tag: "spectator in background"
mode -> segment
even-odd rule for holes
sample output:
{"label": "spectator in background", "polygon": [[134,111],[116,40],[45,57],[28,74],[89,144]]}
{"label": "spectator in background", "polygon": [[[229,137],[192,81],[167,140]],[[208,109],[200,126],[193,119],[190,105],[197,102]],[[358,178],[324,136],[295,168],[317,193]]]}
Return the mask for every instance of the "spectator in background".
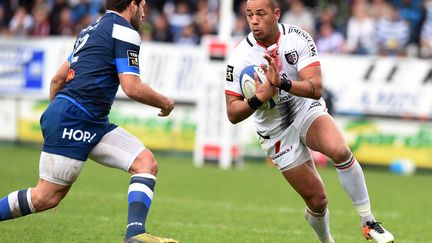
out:
{"label": "spectator in background", "polygon": [[152,35],[153,30],[153,26],[148,22],[143,22],[140,26],[139,30],[138,31],[140,35],[142,43],[143,42],[148,42],[153,40]]}
{"label": "spectator in background", "polygon": [[70,7],[66,7],[61,9],[59,17],[59,21],[57,25],[52,25],[52,29],[55,29],[54,33],[58,35],[67,35],[71,36],[76,34],[72,20],[72,12]]}
{"label": "spectator in background", "polygon": [[410,35],[410,29],[408,24],[405,20],[401,19],[399,15],[399,11],[393,6],[389,5],[387,14],[379,19],[376,26],[376,32],[378,48],[378,53],[382,55],[389,56],[407,56],[407,46],[409,41]]}
{"label": "spectator in background", "polygon": [[235,38],[240,37],[238,38],[243,38],[248,34],[249,30],[249,28],[246,21],[244,17],[238,16],[237,16],[234,23],[234,27],[232,35]]}
{"label": "spectator in background", "polygon": [[184,27],[181,32],[174,36],[174,43],[182,45],[197,45],[199,42],[199,38],[197,34],[196,33],[194,25],[191,24]]}
{"label": "spectator in background", "polygon": [[61,33],[58,27],[60,24],[60,17],[61,13],[64,8],[69,8],[68,4],[67,4],[66,0],[55,0],[54,4],[52,6],[50,17],[51,28],[50,31],[50,35],[60,35]]}
{"label": "spectator in background", "polygon": [[420,57],[423,58],[432,58],[432,0],[427,0],[424,2],[424,6],[426,13],[426,17],[424,22],[422,26],[420,37]]}
{"label": "spectator in background", "polygon": [[215,34],[218,26],[218,16],[216,12],[210,11],[209,5],[207,0],[199,0],[198,3],[197,8],[197,12],[194,17],[194,22],[197,27],[198,25],[198,28],[200,36],[207,34]]}
{"label": "spectator in background", "polygon": [[419,39],[421,25],[421,21],[423,17],[422,10],[422,1],[420,0],[393,0],[394,6],[399,10],[399,14],[401,18],[407,21],[411,30],[410,35],[409,43],[418,43]]}
{"label": "spectator in background", "polygon": [[373,19],[369,16],[367,6],[365,2],[361,2],[356,4],[352,8],[352,16],[349,18],[347,26],[347,38],[346,42],[347,46],[347,51],[352,54],[376,54],[376,44],[374,39],[375,31],[375,23]]}
{"label": "spectator in background", "polygon": [[5,11],[5,8],[3,4],[0,4],[0,35],[6,35],[8,32],[8,24]]}
{"label": "spectator in background", "polygon": [[344,47],[345,43],[343,35],[340,32],[336,31],[331,23],[325,23],[320,26],[320,28],[319,33],[317,39],[317,43],[316,43],[318,51],[321,53],[331,53],[335,54],[344,52]]}
{"label": "spectator in background", "polygon": [[299,27],[307,32],[313,37],[315,36],[315,22],[314,17],[311,11],[305,7],[305,6],[301,0],[288,0],[289,2],[290,9],[284,13],[283,14],[280,21],[282,23],[286,23],[292,25],[298,26]]}
{"label": "spectator in background", "polygon": [[237,9],[236,14],[234,21],[233,31],[232,36],[237,39],[241,39],[245,37],[250,31],[245,17],[243,16],[246,16],[246,7],[247,1],[244,1],[239,4]]}
{"label": "spectator in background", "polygon": [[199,42],[199,44],[202,37],[207,35],[211,35],[215,34],[215,32],[213,28],[213,26],[210,22],[210,21],[206,19],[202,19],[201,21],[196,23],[198,30]]}
{"label": "spectator in background", "polygon": [[175,9],[174,13],[170,15],[168,13],[168,20],[170,28],[170,30],[173,34],[175,36],[182,33],[183,28],[192,24],[193,23],[193,19],[189,6],[186,1],[180,1],[175,5]]}
{"label": "spectator in background", "polygon": [[[320,1],[319,16],[321,23],[323,19],[333,23],[336,29],[344,33],[345,33],[346,23],[351,13],[350,11],[351,5],[352,5],[354,1],[342,1],[329,0],[325,1]],[[315,29],[319,29],[319,25],[318,27]]]}
{"label": "spectator in background", "polygon": [[96,22],[93,17],[89,12],[87,12],[76,22],[72,22],[73,31],[76,35],[77,34],[82,30],[91,24],[95,22]]}
{"label": "spectator in background", "polygon": [[34,22],[33,26],[31,30],[31,35],[34,36],[42,37],[44,36],[48,36],[50,32],[49,11],[48,7],[46,4],[42,3],[34,6],[33,11],[32,9],[32,14],[34,18]]}
{"label": "spectator in background", "polygon": [[[298,26],[315,36],[315,32],[320,31],[322,25],[331,24],[335,32],[346,34],[347,51],[352,54],[376,54],[378,49],[377,40],[373,36],[377,22],[387,15],[388,4],[393,4],[400,12],[400,17],[408,22],[410,27],[409,44],[409,50],[413,50],[411,44],[425,46],[423,38],[420,42],[420,33],[423,27],[421,21],[425,18],[421,8],[422,0],[351,0],[347,1],[335,0],[285,0],[280,2],[283,15],[280,21]],[[89,24],[95,21],[105,10],[103,4],[106,0],[0,0],[0,35],[18,35],[46,36],[47,28],[51,35],[64,35],[71,36],[75,35]],[[183,28],[189,25],[194,25],[195,31],[192,32],[199,37],[198,44],[203,35],[218,33],[219,11],[221,0],[148,0],[147,4],[146,15],[152,26],[151,36],[147,35],[146,40],[169,42],[173,42],[175,38],[185,40],[185,36],[190,29],[183,32]],[[247,0],[234,0],[234,10],[236,14],[232,33],[234,37],[245,36],[248,31],[244,17],[244,13]],[[22,12],[23,6],[28,12],[25,22],[21,21],[10,21],[18,12]],[[49,19],[44,19],[44,12],[48,12]],[[47,10],[43,11],[40,5],[46,5]],[[317,8],[315,14],[310,8]],[[14,29],[13,33],[9,32],[9,27]],[[28,28],[30,22],[33,27]],[[384,34],[382,38],[388,38]],[[409,51],[410,56],[414,54]]]}
{"label": "spectator in background", "polygon": [[68,3],[71,10],[71,21],[75,23],[79,22],[87,13],[89,8],[89,4],[88,0],[69,0]]}
{"label": "spectator in background", "polygon": [[168,19],[164,13],[160,13],[162,14],[157,15],[154,20],[153,22],[154,28],[152,34],[152,38],[154,41],[163,42],[173,42],[174,39],[172,34],[169,29]]}
{"label": "spectator in background", "polygon": [[319,12],[319,16],[316,22],[316,27],[314,27],[318,30],[320,29],[321,25],[326,24],[332,24],[334,28],[335,20],[335,15],[337,10],[335,5],[328,5],[320,10]]}
{"label": "spectator in background", "polygon": [[103,13],[105,12],[105,8],[104,3],[105,5],[105,0],[90,0],[89,3],[88,13],[92,18],[92,22],[95,22],[101,15],[102,17],[102,11]]}
{"label": "spectator in background", "polygon": [[9,31],[12,35],[17,36],[25,36],[29,35],[33,24],[33,20],[32,16],[28,13],[25,7],[21,6],[16,10],[16,11],[9,24]]}
{"label": "spectator in background", "polygon": [[388,10],[388,5],[389,3],[385,0],[372,0],[370,4],[370,16],[375,22],[383,16],[385,16]]}

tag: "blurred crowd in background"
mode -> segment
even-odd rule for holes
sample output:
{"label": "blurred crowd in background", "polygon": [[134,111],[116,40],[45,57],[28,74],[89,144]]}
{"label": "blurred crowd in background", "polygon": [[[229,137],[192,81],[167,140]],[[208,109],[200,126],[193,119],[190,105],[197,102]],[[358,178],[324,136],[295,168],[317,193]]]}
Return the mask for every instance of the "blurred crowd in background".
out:
{"label": "blurred crowd in background", "polygon": [[[432,58],[432,0],[280,0],[281,18],[280,22],[299,26],[309,32],[314,38],[320,53],[331,53],[369,55],[404,56],[427,58]],[[29,37],[62,36],[73,36],[86,26],[95,21],[104,13],[105,0],[0,0],[0,36]],[[220,0],[147,0],[146,20],[139,30],[144,41],[168,42],[186,45],[198,45],[203,35],[216,35],[218,32]],[[234,0],[234,25],[232,33],[235,37],[244,37],[249,31],[245,16],[246,0]]]}

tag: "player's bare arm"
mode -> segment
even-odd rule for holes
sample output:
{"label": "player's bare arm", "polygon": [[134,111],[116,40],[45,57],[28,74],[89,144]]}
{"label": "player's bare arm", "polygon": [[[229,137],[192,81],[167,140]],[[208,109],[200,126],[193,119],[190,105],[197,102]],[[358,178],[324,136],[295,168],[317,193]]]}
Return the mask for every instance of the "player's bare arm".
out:
{"label": "player's bare arm", "polygon": [[132,99],[141,103],[155,107],[160,108],[159,116],[168,116],[174,108],[175,102],[172,98],[165,96],[159,93],[154,90],[148,85],[142,82],[138,76],[127,74],[119,74],[119,78],[121,86],[126,95]]}
{"label": "player's bare arm", "polygon": [[228,118],[231,123],[235,124],[244,120],[254,113],[256,111],[252,109],[251,109],[248,104],[246,100],[242,97],[226,94],[226,102],[227,112]]}
{"label": "player's bare arm", "polygon": [[[310,66],[301,70],[299,73],[300,80],[290,80],[289,89],[290,93],[297,96],[315,99],[317,100],[321,98],[323,89],[322,82],[321,70],[320,66]],[[267,78],[272,85],[276,87],[282,87],[284,81],[280,79],[274,59],[269,55],[265,54],[264,57],[268,62],[268,66],[261,64],[261,66],[266,74]]]}
{"label": "player's bare arm", "polygon": [[[235,124],[244,120],[254,113],[256,111],[250,107],[247,100],[242,97],[226,94],[226,104],[228,117],[231,123]],[[256,73],[254,76],[256,88],[256,98],[261,102],[267,101],[271,98],[277,93],[277,89],[268,82],[261,83],[258,79]]]}
{"label": "player's bare arm", "polygon": [[69,70],[70,65],[68,61],[65,61],[60,67],[57,71],[55,75],[53,77],[50,84],[50,95],[49,97],[51,101],[55,98],[56,93],[63,88],[65,83],[66,83],[68,70]]}
{"label": "player's bare arm", "polygon": [[298,96],[315,99],[317,100],[321,98],[323,90],[321,71],[321,66],[311,66],[303,69],[299,72],[300,81],[292,81],[292,86],[290,92],[295,95]]}

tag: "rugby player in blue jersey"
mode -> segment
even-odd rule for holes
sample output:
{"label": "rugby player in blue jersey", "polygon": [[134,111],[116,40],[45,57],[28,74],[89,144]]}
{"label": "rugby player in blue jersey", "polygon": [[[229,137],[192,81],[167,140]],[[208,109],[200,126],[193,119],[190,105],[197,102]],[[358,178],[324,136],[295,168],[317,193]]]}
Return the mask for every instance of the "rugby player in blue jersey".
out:
{"label": "rugby player in blue jersey", "polygon": [[152,201],[158,166],[153,154],[134,136],[125,130],[109,122],[108,116],[119,86],[120,85],[127,96],[134,100],[160,109],[159,116],[168,116],[174,107],[174,100],[155,91],[145,83],[141,82],[138,58],[141,39],[137,30],[143,21],[145,0],[106,0],[106,13],[95,23],[82,30],[76,40],[73,51],[67,61],[61,65],[51,82],[50,97],[52,101],[40,120],[44,139],[44,143],[40,158],[40,179],[35,187],[13,192],[0,200],[0,222],[53,208],[64,198],[79,175],[88,157],[103,165],[123,170],[132,174],[128,192],[128,218],[125,242],[177,242],[176,240],[161,238],[146,233],[145,226],[147,215]]}

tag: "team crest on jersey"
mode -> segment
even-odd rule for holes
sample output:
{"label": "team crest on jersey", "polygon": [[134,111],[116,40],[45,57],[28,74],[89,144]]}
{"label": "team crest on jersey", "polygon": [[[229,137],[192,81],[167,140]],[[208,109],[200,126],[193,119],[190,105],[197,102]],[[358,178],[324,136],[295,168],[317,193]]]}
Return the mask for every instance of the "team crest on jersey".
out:
{"label": "team crest on jersey", "polygon": [[291,50],[293,51],[286,52],[284,55],[286,60],[289,64],[293,65],[297,64],[299,57],[298,59],[298,54],[296,50]]}
{"label": "team crest on jersey", "polygon": [[127,54],[129,66],[134,67],[140,68],[139,67],[139,60],[138,56],[139,56],[137,51],[133,50],[127,50]]}
{"label": "team crest on jersey", "polygon": [[75,71],[73,69],[69,69],[67,73],[66,80],[66,82],[68,82],[73,79],[75,75]]}
{"label": "team crest on jersey", "polygon": [[227,65],[226,76],[226,81],[233,82],[233,73],[234,67],[229,65]]}

